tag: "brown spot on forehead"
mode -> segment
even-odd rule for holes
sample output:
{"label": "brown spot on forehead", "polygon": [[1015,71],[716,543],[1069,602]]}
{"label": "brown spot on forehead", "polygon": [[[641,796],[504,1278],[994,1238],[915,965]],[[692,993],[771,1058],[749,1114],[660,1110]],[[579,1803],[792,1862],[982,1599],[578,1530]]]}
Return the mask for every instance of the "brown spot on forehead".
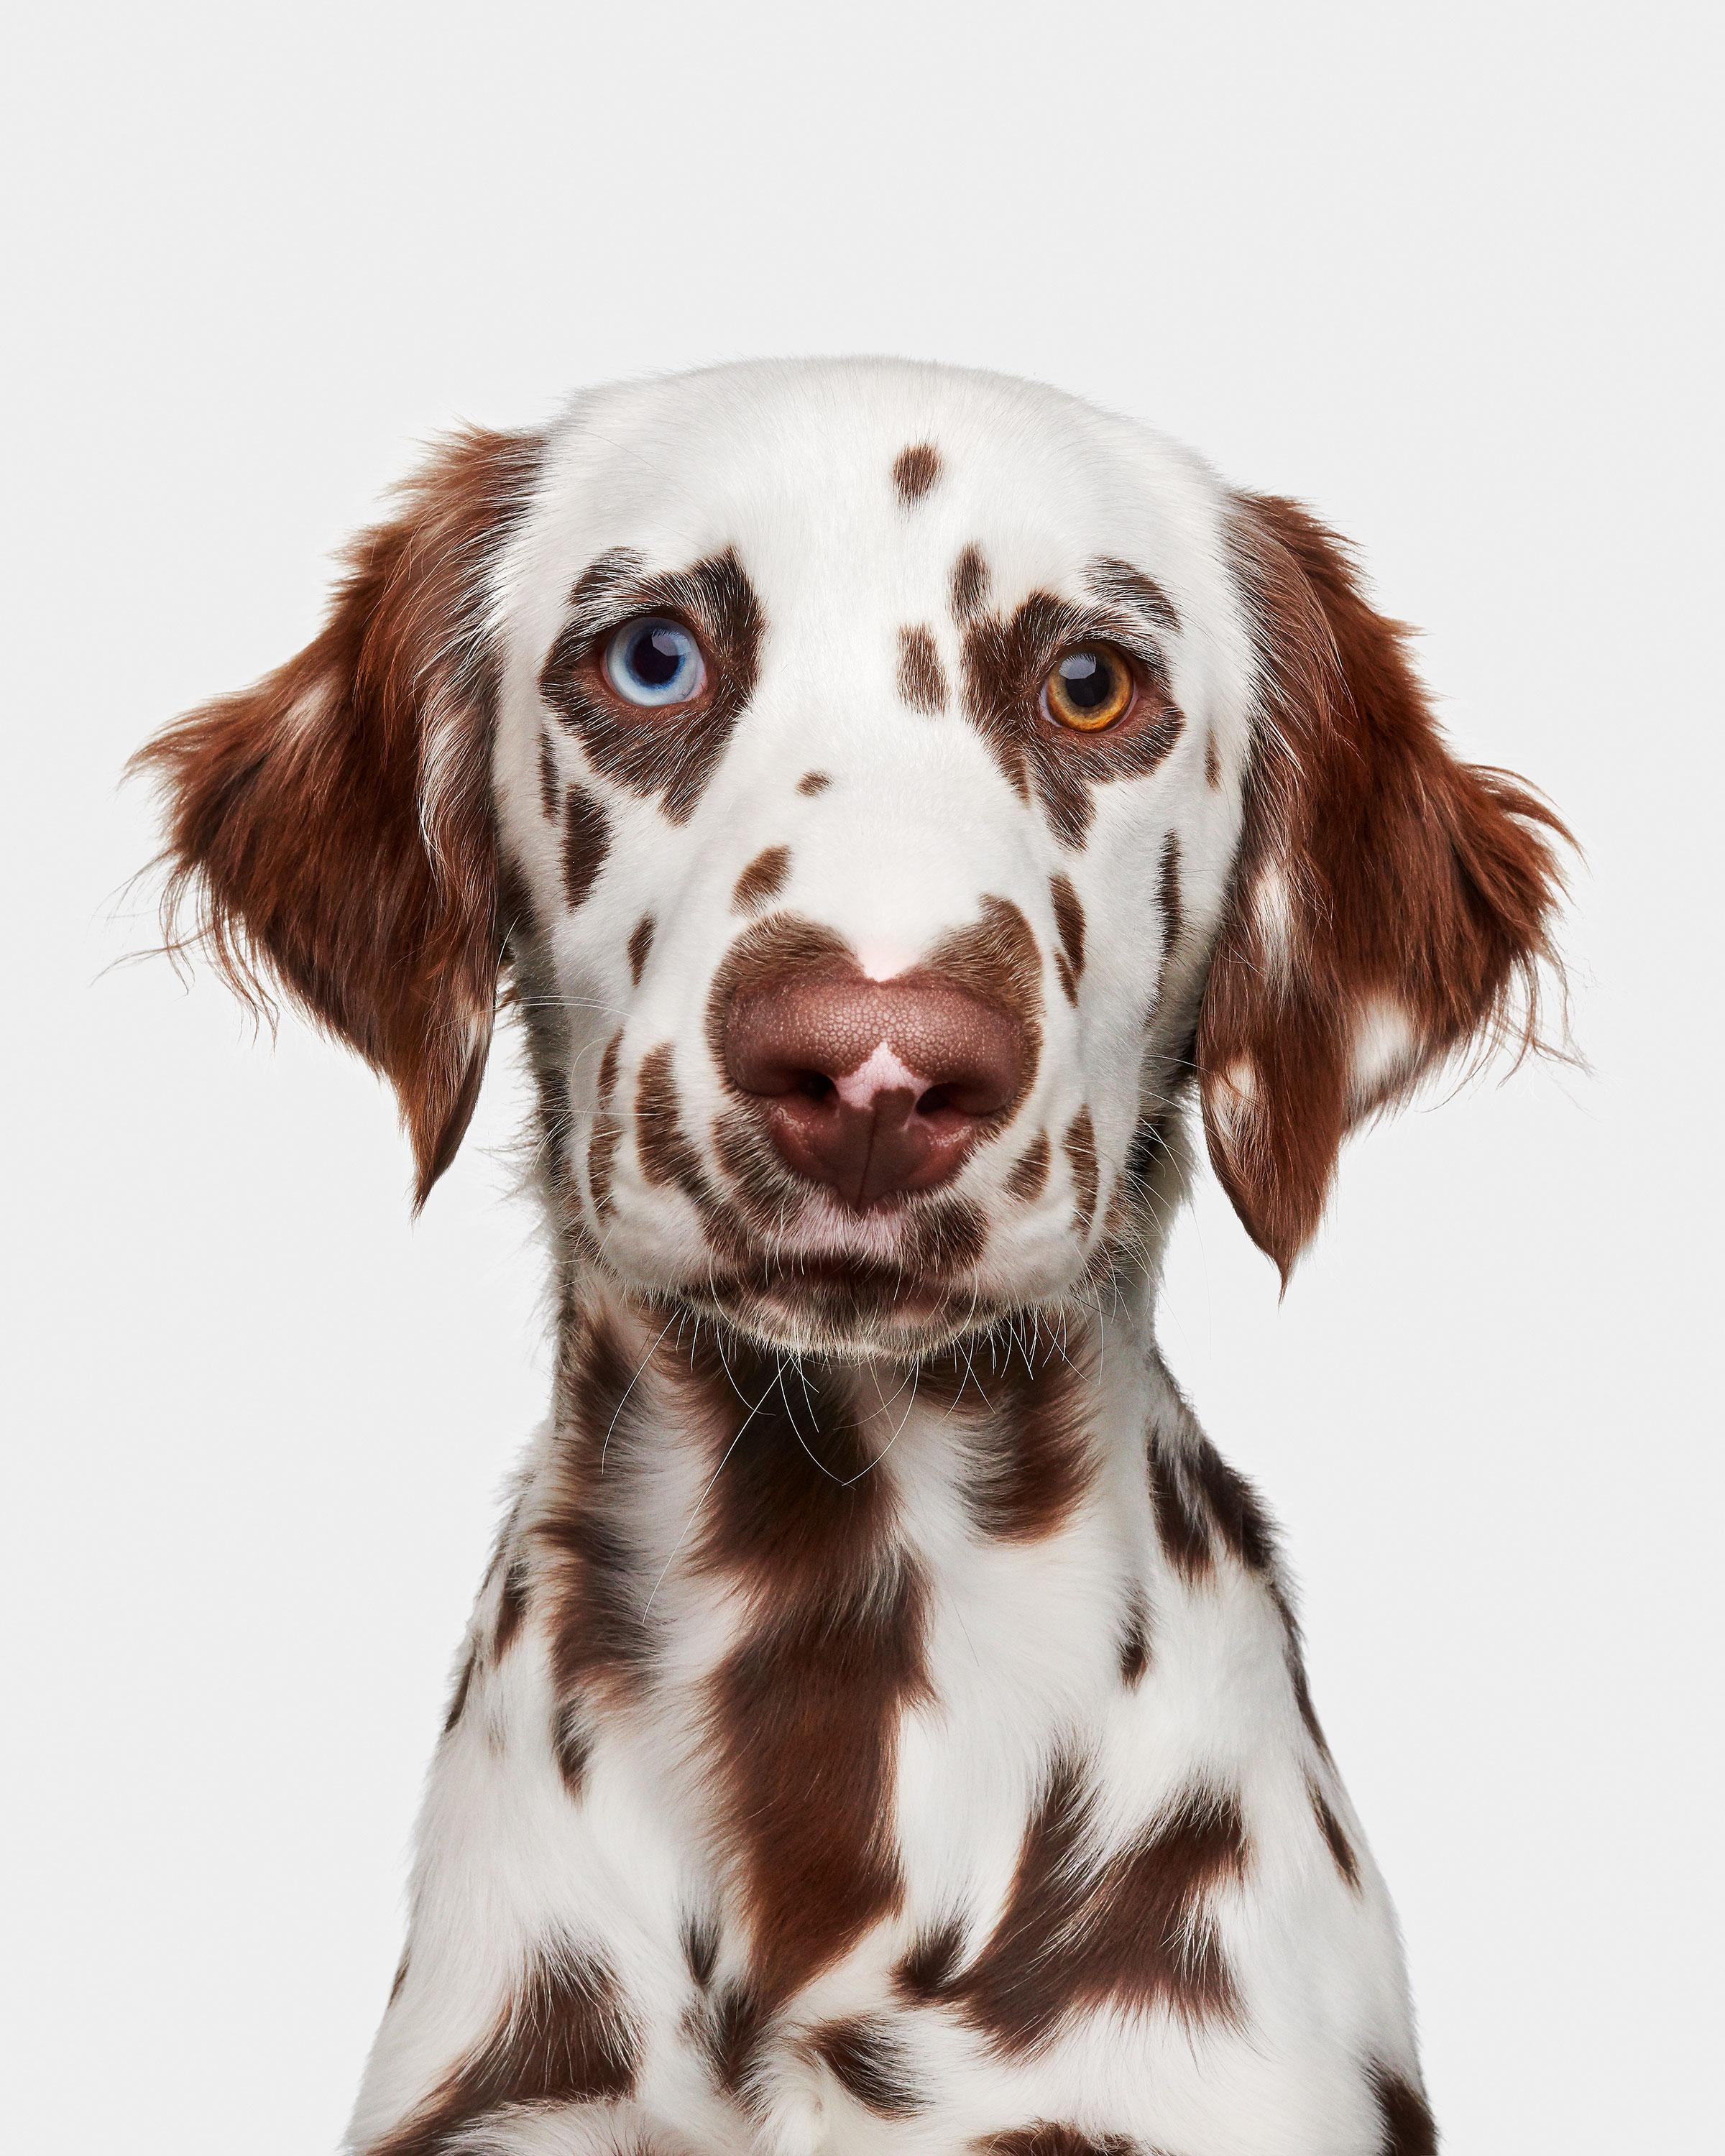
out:
{"label": "brown spot on forehead", "polygon": [[900,499],[906,506],[911,506],[927,494],[941,475],[942,461],[936,447],[925,441],[907,447],[899,454],[892,466],[892,479]]}
{"label": "brown spot on forehead", "polygon": [[584,788],[574,785],[568,789],[564,814],[562,870],[567,904],[572,911],[588,896],[609,850],[609,821],[599,799]]}
{"label": "brown spot on forehead", "polygon": [[[658,798],[666,817],[677,824],[688,820],[753,689],[765,615],[735,552],[729,550],[684,570],[647,575],[639,554],[615,548],[591,564],[572,591],[567,616],[540,675],[540,694],[580,740],[593,764],[607,777],[637,793]],[[672,711],[629,706],[604,681],[602,660],[611,632],[632,616],[660,612],[688,624],[701,642],[708,679],[700,698]]]}
{"label": "brown spot on forehead", "polygon": [[810,797],[819,794],[827,789],[832,783],[829,774],[818,770],[812,770],[804,773],[798,784],[797,790],[799,794]]}
{"label": "brown spot on forehead", "polygon": [[639,985],[649,955],[655,932],[655,924],[652,916],[644,916],[631,933],[627,947],[627,953],[633,984]]}
{"label": "brown spot on forehead", "polygon": [[788,879],[792,855],[788,845],[780,844],[764,849],[741,872],[732,891],[732,907],[737,912],[752,912],[778,895]]}
{"label": "brown spot on forehead", "polygon": [[962,625],[969,623],[979,613],[988,596],[991,580],[988,563],[979,547],[973,544],[966,547],[956,559],[952,578],[951,603],[954,619]]}
{"label": "brown spot on forehead", "polygon": [[913,708],[932,714],[944,710],[948,692],[932,631],[926,626],[901,628],[899,634],[898,691],[902,700]]}

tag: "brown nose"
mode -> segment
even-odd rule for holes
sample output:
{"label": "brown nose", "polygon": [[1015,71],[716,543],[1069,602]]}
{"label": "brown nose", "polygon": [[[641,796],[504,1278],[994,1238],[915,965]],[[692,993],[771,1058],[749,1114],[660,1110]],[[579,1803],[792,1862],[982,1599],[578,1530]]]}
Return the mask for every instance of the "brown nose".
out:
{"label": "brown nose", "polygon": [[784,980],[739,993],[726,1013],[723,1038],[725,1060],[735,1085],[756,1100],[777,1152],[796,1173],[829,1186],[851,1206],[862,1207],[891,1194],[929,1188],[955,1175],[968,1151],[1019,1095],[1025,1056],[1024,1028],[1010,1014],[945,982],[830,978]]}

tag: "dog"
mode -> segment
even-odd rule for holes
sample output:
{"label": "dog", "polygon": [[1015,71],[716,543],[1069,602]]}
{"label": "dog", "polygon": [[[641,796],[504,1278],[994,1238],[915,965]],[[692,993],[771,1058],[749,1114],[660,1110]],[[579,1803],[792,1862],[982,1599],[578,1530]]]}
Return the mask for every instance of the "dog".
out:
{"label": "dog", "polygon": [[1203,1140],[1229,1200],[1285,1279],[1318,1224],[1343,1137],[1454,1060],[1536,1043],[1568,833],[1527,785],[1450,754],[1394,624],[1373,609],[1347,547],[1295,501],[1237,491],[1159,435],[1042,387],[960,369],[876,361],[741,364],[586,393],[543,432],[453,438],[353,550],[325,628],[259,685],[183,717],[141,753],[165,794],[169,940],[203,949],[245,995],[285,992],[397,1091],[423,1203],[462,1142],[500,1008],[523,1028],[537,1092],[534,1171],[555,1250],[558,1340],[552,1412],[521,1471],[462,1655],[421,1818],[408,1941],[350,2129],[356,2156],[1415,2156],[1435,2148],[1394,1916],[1314,1712],[1272,1529],[1252,1488],[1209,1445],[1158,1353],[1152,1318],[1162,1247]]}

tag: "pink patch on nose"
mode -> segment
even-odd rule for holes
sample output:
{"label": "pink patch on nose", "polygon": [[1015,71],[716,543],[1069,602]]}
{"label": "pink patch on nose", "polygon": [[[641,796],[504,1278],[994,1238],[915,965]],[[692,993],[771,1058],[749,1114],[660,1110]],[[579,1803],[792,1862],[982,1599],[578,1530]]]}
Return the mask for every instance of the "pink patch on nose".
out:
{"label": "pink patch on nose", "polygon": [[832,1081],[839,1099],[848,1106],[860,1108],[868,1107],[878,1096],[892,1091],[909,1091],[913,1096],[925,1090],[923,1081],[901,1060],[886,1040],[881,1040],[858,1068],[846,1075],[834,1075]]}

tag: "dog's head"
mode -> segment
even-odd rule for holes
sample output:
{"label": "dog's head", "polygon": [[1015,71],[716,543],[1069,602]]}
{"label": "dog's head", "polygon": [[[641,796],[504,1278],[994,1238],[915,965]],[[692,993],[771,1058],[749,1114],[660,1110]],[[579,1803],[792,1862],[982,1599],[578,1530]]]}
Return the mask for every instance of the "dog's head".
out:
{"label": "dog's head", "polygon": [[466,435],[435,456],[391,521],[361,539],[324,632],[258,688],[189,716],[144,752],[170,797],[171,901],[194,900],[198,933],[242,986],[273,978],[396,1086],[426,1194],[453,1156],[473,1107],[505,973],[529,1032],[545,1110],[544,1168],[563,1238],[639,1294],[707,1307],[777,1342],[845,1349],[918,1348],[1086,1291],[1132,1248],[1173,1186],[1178,1104],[1195,1079],[1212,1162],[1247,1228],[1285,1273],[1315,1229],[1343,1136],[1460,1050],[1527,1030],[1556,890],[1550,813],[1513,779],[1455,762],[1438,734],[1397,628],[1370,608],[1342,544],[1292,502],[1240,495],[1158,436],[1040,388],[957,371],[875,362],[738,367],[588,395],[542,436]]}

